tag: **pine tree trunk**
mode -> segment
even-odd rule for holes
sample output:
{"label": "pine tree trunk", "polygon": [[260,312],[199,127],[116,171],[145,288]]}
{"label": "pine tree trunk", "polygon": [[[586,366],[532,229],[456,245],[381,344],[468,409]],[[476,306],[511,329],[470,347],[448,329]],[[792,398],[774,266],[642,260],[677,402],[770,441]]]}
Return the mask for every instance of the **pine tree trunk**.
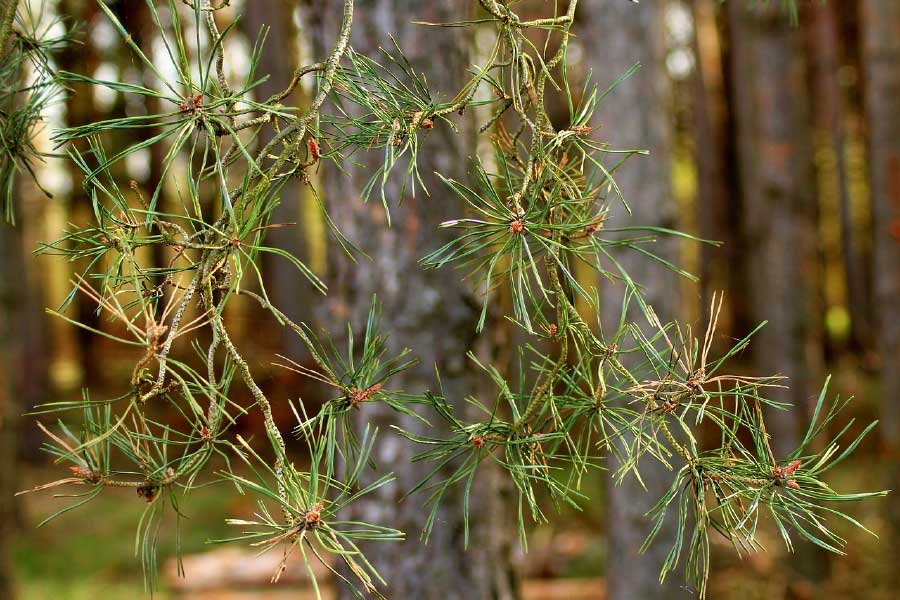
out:
{"label": "pine tree trunk", "polygon": [[0,599],[16,598],[13,573],[14,547],[22,526],[19,503],[14,495],[21,487],[19,464],[23,458],[24,432],[22,415],[36,406],[48,402],[48,356],[45,323],[46,317],[41,309],[42,303],[40,274],[28,269],[26,263],[29,248],[24,233],[35,212],[34,206],[23,206],[26,195],[38,196],[37,189],[26,183],[22,192],[16,185],[16,227],[0,222]]}
{"label": "pine tree trunk", "polygon": [[[248,2],[239,25],[252,46],[262,27],[268,26],[268,33],[257,70],[257,76],[268,75],[268,79],[253,89],[253,95],[260,100],[265,100],[283,89],[291,79],[293,70],[299,59],[293,23],[293,12],[297,5],[296,0],[284,2]],[[291,319],[297,321],[304,320],[304,309],[320,297],[290,262],[277,255],[266,255],[263,262],[267,292],[273,303]],[[271,228],[267,234],[267,244],[285,250],[295,256],[305,259],[302,201],[303,188],[299,181],[291,180],[284,185],[280,195],[280,203],[273,212],[271,224],[295,224],[290,226]],[[287,354],[296,358],[307,355],[301,340],[286,328],[282,328],[282,345]],[[272,136],[271,130],[266,129],[256,142],[257,148],[265,145]],[[299,93],[282,101],[289,107]]]}
{"label": "pine tree trunk", "polygon": [[707,322],[713,293],[726,289],[730,291],[720,322],[719,334],[732,337],[741,324],[735,322],[737,317],[747,312],[739,285],[741,281],[740,272],[733,266],[739,263],[740,252],[739,217],[740,212],[731,188],[734,178],[733,116],[730,110],[730,88],[726,66],[728,58],[725,35],[720,29],[720,3],[716,0],[692,0],[694,23],[694,52],[697,59],[692,92],[694,159],[697,166],[697,220],[700,238],[722,241],[722,246],[704,245],[700,248],[701,322]]}
{"label": "pine tree trunk", "polygon": [[[53,335],[69,338],[65,345],[69,347],[73,354],[68,360],[79,361],[77,374],[73,379],[78,384],[102,381],[101,357],[97,355],[98,345],[92,332],[80,327],[74,328],[58,320],[50,326],[55,330]],[[73,91],[66,96],[65,120],[67,126],[82,125],[91,121],[96,115],[91,87],[85,83],[68,84]],[[94,73],[100,62],[99,54],[90,36],[85,36],[83,43],[70,46],[59,55],[59,69],[74,72]],[[71,190],[64,204],[65,219],[80,223],[89,214],[91,203],[83,189],[84,173],[70,160],[67,164],[71,181]],[[70,24],[73,28],[78,24],[91,23],[99,11],[97,4],[78,0],[64,0],[59,4],[58,13],[71,19]],[[93,328],[102,329],[95,303],[81,294],[77,294],[68,315],[81,323]],[[66,266],[66,278],[71,277],[72,267]],[[53,297],[52,302],[60,301]]]}
{"label": "pine tree trunk", "polygon": [[[448,269],[427,272],[417,263],[421,257],[449,240],[450,233],[437,227],[442,221],[460,216],[461,207],[433,175],[433,171],[464,180],[467,160],[474,148],[474,131],[462,124],[459,134],[436,122],[419,157],[419,169],[432,196],[418,189],[415,197],[400,197],[400,168],[386,190],[393,225],[388,227],[377,189],[367,204],[359,196],[380,157],[380,151],[368,156],[362,151],[343,164],[351,174],[349,178],[327,164],[322,167],[325,200],[338,227],[373,259],[353,263],[332,245],[330,251],[328,313],[323,319],[335,333],[347,319],[360,327],[375,292],[382,307],[382,330],[389,335],[392,352],[409,346],[420,359],[419,365],[392,379],[392,384],[414,394],[436,388],[435,367],[439,368],[444,389],[457,411],[465,411],[464,396],[478,392],[479,379],[464,353],[482,343],[475,335],[479,303],[461,281],[461,273]],[[470,499],[472,538],[468,551],[463,546],[462,489],[444,498],[431,540],[424,547],[419,539],[427,512],[422,494],[403,499],[403,495],[434,467],[409,461],[421,449],[391,432],[392,423],[420,432],[423,426],[383,408],[368,405],[360,413],[360,424],[369,423],[381,431],[373,457],[380,469],[394,471],[399,479],[359,504],[360,518],[406,531],[406,542],[363,545],[369,558],[388,583],[385,593],[390,598],[443,599],[514,598],[518,595],[510,561],[514,522],[513,499],[506,498],[497,478],[489,469],[479,474]],[[430,88],[450,98],[465,77],[471,41],[463,30],[430,28],[411,24],[410,20],[447,21],[468,19],[470,3],[464,0],[425,4],[414,0],[369,0],[356,3],[351,44],[355,50],[377,58],[379,46],[391,48],[389,34],[393,34],[418,72],[426,73]],[[312,2],[309,30],[323,36],[316,53],[322,56],[334,38],[336,13],[328,3]],[[363,163],[370,168],[362,169],[351,163]]]}
{"label": "pine tree trunk", "polygon": [[[44,327],[45,317],[41,308],[42,301],[37,274],[26,269],[27,243],[23,238],[27,223],[32,216],[20,201],[16,204],[17,225],[13,227],[5,223],[0,223],[0,599],[16,598],[13,573],[13,552],[21,525],[19,504],[14,495],[20,488],[18,464],[22,460],[23,422],[22,415],[37,405],[48,401],[48,361]],[[27,193],[36,194],[36,189],[26,184]],[[21,193],[16,199],[20,200],[26,196]]]}
{"label": "pine tree trunk", "polygon": [[5,223],[0,223],[0,456],[3,460],[0,464],[0,598],[14,598],[12,547],[17,518],[17,513],[14,496],[17,484],[20,425],[20,415],[25,408],[19,403],[22,382],[17,375],[24,362],[24,348],[23,332],[19,326],[23,312],[22,286],[16,283],[23,270],[20,231]]}
{"label": "pine tree trunk", "polygon": [[[810,112],[801,31],[793,25],[777,3],[728,2],[732,49],[732,62],[739,173],[739,188],[743,209],[744,263],[750,302],[750,315],[755,323],[769,321],[751,343],[755,370],[761,374],[780,374],[786,376],[789,389],[770,389],[769,398],[792,404],[792,410],[768,410],[767,425],[776,458],[784,457],[797,446],[799,419],[818,390],[810,339],[818,325],[813,292],[818,259],[814,242],[816,215],[810,129]],[[827,570],[827,558],[808,544],[798,544],[797,556],[790,564],[808,580],[819,580]]]}
{"label": "pine tree trunk", "polygon": [[[14,551],[20,520],[19,506],[15,495],[20,484],[18,477],[22,443],[22,414],[47,399],[47,359],[42,325],[43,313],[35,308],[41,303],[33,280],[25,267],[26,250],[23,235],[28,218],[17,195],[21,188],[15,184],[12,189],[14,206],[17,216],[17,227],[0,220],[0,598],[13,600],[17,597],[14,568]],[[16,11],[16,0],[0,2],[0,58],[12,46],[9,37]]]}
{"label": "pine tree trunk", "polygon": [[[16,350],[16,345],[21,342],[15,338],[12,328],[16,297],[12,283],[10,263],[17,254],[13,252],[13,246],[18,237],[7,223],[0,221],[0,311],[0,451],[3,461],[0,465],[0,597],[13,599],[13,572],[11,543],[16,514],[13,498],[16,484],[19,426],[19,406],[14,400],[17,396],[12,376]],[[1,0],[0,5],[0,58],[4,57],[7,47],[7,40],[15,14],[16,0]]]}
{"label": "pine tree trunk", "polygon": [[841,63],[840,51],[841,45],[837,22],[836,8],[833,3],[821,3],[816,2],[804,5],[803,24],[806,29],[807,54],[810,58],[810,87],[812,96],[818,100],[813,104],[817,144],[829,156],[828,168],[835,176],[826,183],[837,194],[838,218],[840,226],[841,248],[847,297],[846,298],[851,325],[850,341],[854,351],[862,352],[871,346],[872,334],[868,310],[869,302],[865,274],[858,242],[853,225],[854,219],[850,199],[846,159],[843,92],[838,81],[838,74]]}
{"label": "pine tree trunk", "polygon": [[[791,390],[771,390],[776,399],[803,407],[810,387],[804,344],[808,323],[804,310],[808,291],[804,270],[815,262],[808,236],[813,183],[809,141],[808,118],[809,113],[799,34],[777,7],[750,6],[737,1],[729,5],[733,53],[734,93],[737,127],[740,191],[744,208],[744,234],[748,251],[743,258],[747,263],[754,321],[770,320],[752,344],[757,369],[766,374],[781,373],[789,378]],[[768,425],[777,456],[791,451],[796,441],[796,414],[792,411],[773,411]]]}
{"label": "pine tree trunk", "polygon": [[[888,453],[886,464],[890,470],[888,488],[897,489],[900,484],[900,369],[897,362],[900,355],[900,112],[897,102],[900,96],[900,4],[894,0],[864,0],[863,5],[863,41],[865,76],[865,98],[867,115],[871,197],[874,238],[873,251],[874,264],[875,304],[877,312],[877,345],[881,360],[881,378],[882,434]],[[888,503],[891,531],[887,537],[900,547],[900,505],[896,500]]]}
{"label": "pine tree trunk", "polygon": [[[584,43],[588,68],[592,69],[595,82],[604,89],[636,62],[641,62],[641,69],[604,99],[596,113],[600,124],[599,135],[614,148],[648,148],[651,156],[633,158],[616,172],[616,180],[634,213],[629,217],[621,206],[614,206],[610,226],[638,224],[674,228],[676,208],[670,188],[670,167],[672,139],[671,84],[665,69],[663,7],[658,3],[596,2],[584,4],[580,16],[580,40]],[[680,571],[670,574],[663,585],[658,584],[659,572],[674,539],[674,519],[670,521],[644,556],[639,555],[639,549],[650,529],[650,522],[645,515],[671,483],[672,474],[650,459],[642,463],[641,472],[647,492],[632,477],[616,487],[610,477],[608,520],[609,547],[607,568],[608,598],[612,600],[690,598]],[[677,277],[638,253],[623,254],[617,257],[635,281],[645,286],[646,298],[664,321],[680,312]],[[624,293],[622,284],[611,285],[605,280],[600,283],[606,321],[617,319]],[[677,244],[661,239],[653,248],[655,252],[677,263]],[[630,318],[638,324],[645,320],[635,310]]]}

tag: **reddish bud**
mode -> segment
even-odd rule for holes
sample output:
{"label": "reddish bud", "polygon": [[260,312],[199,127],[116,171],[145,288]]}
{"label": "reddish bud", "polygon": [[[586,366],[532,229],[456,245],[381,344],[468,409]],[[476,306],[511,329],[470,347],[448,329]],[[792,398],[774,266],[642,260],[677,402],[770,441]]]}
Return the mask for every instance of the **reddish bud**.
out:
{"label": "reddish bud", "polygon": [[523,218],[517,218],[510,223],[509,229],[511,233],[517,234],[521,233],[525,227]]}
{"label": "reddish bud", "polygon": [[795,460],[785,467],[782,470],[784,476],[789,476],[794,474],[803,463],[799,460]]}
{"label": "reddish bud", "polygon": [[308,145],[310,157],[315,161],[320,159],[320,148],[318,143],[316,139],[311,137],[308,141]]}
{"label": "reddish bud", "polygon": [[481,448],[484,444],[484,440],[483,436],[477,435],[479,436],[475,436],[472,440],[473,447],[477,449]]}
{"label": "reddish bud", "polygon": [[364,390],[360,390],[354,387],[350,389],[349,398],[350,402],[353,407],[358,409],[360,403],[367,401],[376,393],[381,389],[382,385],[377,383]]}
{"label": "reddish bud", "polygon": [[605,215],[600,215],[591,223],[585,227],[585,233],[591,234],[602,228]]}
{"label": "reddish bud", "polygon": [[86,480],[95,480],[95,476],[92,470],[88,469],[84,467],[76,466],[70,466],[69,469],[75,476],[82,478]]}

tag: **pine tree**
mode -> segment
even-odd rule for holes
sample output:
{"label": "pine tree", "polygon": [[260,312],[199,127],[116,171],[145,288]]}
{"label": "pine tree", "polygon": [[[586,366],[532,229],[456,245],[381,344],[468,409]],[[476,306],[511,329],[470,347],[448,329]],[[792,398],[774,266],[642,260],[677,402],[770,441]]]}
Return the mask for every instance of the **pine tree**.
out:
{"label": "pine tree", "polygon": [[[771,398],[783,379],[729,374],[728,361],[750,343],[749,335],[721,354],[711,353],[721,301],[714,298],[705,331],[658,319],[642,281],[631,276],[623,255],[635,254],[684,276],[691,276],[655,250],[656,238],[698,240],[658,224],[631,223],[629,199],[614,177],[621,163],[641,150],[621,150],[597,140],[595,115],[614,88],[570,87],[567,54],[577,1],[540,18],[521,18],[512,2],[480,0],[478,18],[419,25],[430,35],[445,35],[444,27],[479,27],[494,36],[492,47],[452,98],[444,99],[396,41],[369,56],[350,47],[355,2],[346,0],[332,45],[314,63],[298,66],[276,94],[252,100],[248,92],[260,84],[261,38],[254,47],[247,80],[235,82],[227,70],[225,3],[169,1],[164,20],[156,3],[147,3],[176,75],[171,76],[146,54],[113,10],[101,0],[97,4],[142,67],[157,76],[157,86],[96,79],[80,72],[59,72],[62,82],[89,84],[156,101],[160,113],[72,124],[54,135],[83,174],[94,222],[73,227],[40,250],[75,262],[82,272],[57,316],[85,328],[64,311],[76,293],[90,300],[110,323],[91,331],[131,351],[135,364],[116,398],[50,402],[44,413],[81,413],[78,427],[60,419],[47,432],[46,449],[69,467],[68,476],[38,487],[81,486],[86,490],[48,520],[88,503],[109,488],[129,488],[148,504],[138,524],[138,544],[151,590],[154,584],[156,540],[162,526],[177,526],[192,489],[215,480],[259,500],[254,518],[230,521],[237,533],[230,539],[328,564],[327,554],[343,564],[334,577],[357,595],[380,595],[392,574],[379,571],[372,544],[396,542],[405,536],[396,523],[353,520],[353,505],[396,485],[375,437],[411,444],[424,476],[409,488],[394,491],[421,501],[422,537],[445,535],[439,515],[455,510],[466,546],[478,538],[475,479],[488,466],[500,470],[514,490],[508,511],[517,515],[520,544],[527,547],[527,523],[545,521],[561,505],[584,505],[581,480],[605,460],[612,460],[616,479],[640,478],[648,465],[659,463],[671,471],[669,485],[651,508],[645,549],[673,522],[674,538],[660,568],[661,579],[680,567],[703,597],[710,570],[710,535],[723,535],[741,552],[758,549],[757,522],[769,516],[790,548],[791,532],[837,553],[845,542],[828,527],[828,517],[851,518],[830,503],[876,497],[881,492],[840,494],[828,487],[824,473],[850,455],[874,424],[854,438],[814,443],[849,401],[828,401],[824,386],[806,433],[792,448],[767,434],[763,412],[783,406]],[[392,303],[382,309],[373,298],[362,324],[353,319],[346,337],[289,318],[272,301],[259,265],[264,254],[290,262],[313,289],[325,292],[325,283],[305,263],[267,238],[282,194],[289,180],[312,186],[312,171],[338,169],[348,158],[380,156],[359,195],[395,229],[418,227],[401,200],[415,193],[455,198],[459,212],[439,225],[445,233],[419,263],[447,278],[460,266],[482,296],[469,325],[484,331],[502,286],[513,300],[509,318],[530,337],[517,351],[519,371],[507,374],[472,352],[467,360],[492,383],[492,390],[466,389],[440,364],[428,389],[400,389],[423,381]],[[231,333],[226,305],[235,300],[257,303],[300,339],[313,359],[312,367],[285,356],[279,362],[329,387],[332,395],[317,412],[300,400],[268,397]],[[419,168],[434,143],[475,118],[492,151],[470,159],[465,177],[451,164],[429,185]],[[117,175],[116,165],[133,153],[160,143],[165,150],[164,177],[146,193]],[[266,439],[247,440],[232,431],[248,411],[262,415]],[[600,317],[601,290],[608,280],[624,291],[614,318]],[[337,248],[360,260],[352,231],[343,233],[321,204]],[[310,103],[296,107],[281,104],[306,76],[317,82]],[[555,93],[568,107],[568,122],[554,128],[545,107]],[[182,203],[163,211],[159,200],[164,179],[174,179]],[[301,465],[288,451],[289,434],[306,444],[311,463]],[[296,423],[277,422],[273,402],[292,402]],[[117,132],[154,131],[126,148],[115,145]],[[718,444],[707,445],[696,432],[707,425],[721,431]],[[602,275],[586,283],[575,275],[578,262]],[[401,425],[378,431],[387,410],[398,414]],[[145,248],[163,248],[169,258],[160,265]],[[179,418],[159,420],[159,406],[174,408]],[[378,411],[379,418],[359,427],[360,414]],[[195,36],[196,57],[187,53],[187,36]],[[441,425],[432,429],[406,425],[416,421]]]}

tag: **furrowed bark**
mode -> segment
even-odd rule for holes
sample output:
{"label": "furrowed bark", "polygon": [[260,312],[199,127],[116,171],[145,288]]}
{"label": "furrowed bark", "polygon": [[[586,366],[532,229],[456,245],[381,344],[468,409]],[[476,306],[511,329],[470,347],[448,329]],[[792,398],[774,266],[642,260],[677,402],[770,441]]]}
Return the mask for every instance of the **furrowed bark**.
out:
{"label": "furrowed bark", "polygon": [[[649,148],[650,157],[632,157],[615,175],[616,181],[633,210],[630,217],[619,203],[614,202],[610,226],[637,224],[675,228],[676,206],[670,189],[671,131],[671,87],[665,68],[663,8],[659,3],[584,3],[580,16],[587,61],[596,82],[603,90],[635,63],[640,62],[641,68],[603,100],[596,111],[602,137],[615,148]],[[610,600],[687,598],[692,595],[686,590],[680,570],[669,575],[663,584],[659,584],[659,571],[674,540],[674,519],[669,519],[656,540],[643,556],[638,552],[652,526],[645,515],[671,484],[673,474],[650,458],[641,463],[641,474],[647,486],[646,492],[632,476],[617,487],[609,477],[607,596]],[[645,287],[645,296],[664,322],[679,314],[680,305],[677,276],[637,253],[623,253],[617,256],[634,280]],[[605,308],[604,322],[616,322],[623,297],[623,287],[603,280],[599,283]],[[677,263],[677,244],[661,238],[652,248],[653,252]],[[647,324],[637,309],[629,317],[639,324]]]}
{"label": "furrowed bark", "polygon": [[[417,263],[422,256],[447,241],[453,233],[437,227],[442,221],[459,216],[461,208],[432,172],[464,180],[467,159],[475,150],[475,132],[462,121],[459,134],[436,122],[418,162],[430,196],[421,189],[400,198],[400,168],[385,191],[391,211],[392,227],[387,225],[377,186],[368,204],[358,196],[381,157],[356,153],[350,161],[365,163],[367,170],[345,163],[351,177],[323,167],[324,195],[337,226],[373,259],[365,265],[349,263],[346,256],[334,250],[330,257],[328,312],[319,322],[334,324],[332,331],[348,319],[357,324],[364,321],[374,292],[381,303],[383,331],[389,332],[392,352],[408,346],[420,360],[419,365],[396,376],[392,383],[412,393],[436,388],[435,365],[439,369],[447,398],[464,415],[463,398],[481,384],[465,352],[484,343],[474,335],[479,312],[478,301],[452,269],[426,270]],[[406,531],[406,542],[362,546],[387,583],[385,594],[391,598],[453,599],[517,597],[510,557],[514,525],[510,502],[491,467],[478,474],[471,498],[471,541],[468,549],[463,548],[462,489],[457,487],[444,499],[432,537],[424,548],[418,538],[427,515],[424,493],[403,499],[403,494],[432,469],[427,465],[409,463],[413,454],[422,449],[391,433],[390,424],[399,423],[408,431],[423,432],[422,424],[399,418],[388,408],[369,405],[360,410],[360,426],[369,423],[381,432],[373,457],[381,469],[395,471],[399,480],[358,503],[359,517]],[[430,28],[410,24],[410,20],[453,21],[468,13],[469,2],[422,3],[411,0],[373,0],[358,2],[351,44],[356,50],[377,58],[379,46],[391,48],[388,34],[393,34],[417,71],[426,73],[430,89],[453,93],[471,61],[471,40],[463,30]],[[309,29],[327,37],[334,31],[333,15],[318,1],[309,5]]]}

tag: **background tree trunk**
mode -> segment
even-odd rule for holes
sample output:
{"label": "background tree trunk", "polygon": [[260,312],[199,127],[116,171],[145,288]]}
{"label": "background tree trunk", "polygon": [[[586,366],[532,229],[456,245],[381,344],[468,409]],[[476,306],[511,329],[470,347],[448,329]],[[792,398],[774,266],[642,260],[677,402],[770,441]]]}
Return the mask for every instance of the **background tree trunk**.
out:
{"label": "background tree trunk", "polygon": [[[102,381],[102,361],[97,344],[92,343],[94,334],[82,328],[73,328],[57,318],[52,325],[54,338],[66,338],[73,355],[65,358],[78,362],[77,372],[71,377],[75,385]],[[88,123],[97,113],[94,106],[93,91],[89,85],[80,83],[69,84],[72,92],[66,95],[66,126],[74,126]],[[59,70],[93,74],[102,60],[91,36],[85,36],[82,43],[62,53],[59,58]],[[67,164],[72,189],[61,207],[66,219],[80,223],[89,213],[91,203],[83,189],[84,173],[71,161]],[[99,9],[95,3],[78,0],[62,0],[58,11],[70,19],[72,29],[80,25],[87,31],[98,15]],[[84,294],[77,294],[68,314],[82,323],[98,329],[102,329],[96,310],[96,305],[85,299]],[[61,301],[61,297],[51,297],[48,302],[52,305]],[[66,271],[66,280],[71,276],[71,266]],[[65,293],[69,290],[67,281]],[[65,226],[65,220],[60,225]]]}
{"label": "background tree trunk", "polygon": [[[15,242],[20,240],[9,224],[0,221],[0,295],[0,451],[2,458],[0,465],[0,597],[14,598],[11,542],[17,516],[13,497],[17,483],[17,467],[20,406],[14,401],[17,397],[16,383],[12,380],[17,347],[21,341],[14,336],[16,332],[12,330],[18,302],[11,276],[14,272],[12,262],[22,254],[14,251]],[[0,4],[0,57],[4,57],[7,50],[7,39],[16,10],[16,0],[2,0]]]}
{"label": "background tree trunk", "polygon": [[28,311],[21,293],[26,287],[17,282],[24,266],[22,260],[21,237],[18,230],[4,222],[0,224],[0,461],[0,554],[0,598],[14,598],[12,548],[18,518],[14,496],[17,485],[20,426],[20,415],[25,408],[20,402],[23,382],[19,370],[25,366],[27,354],[21,328],[23,313]]}
{"label": "background tree trunk", "polygon": [[[786,375],[789,389],[771,389],[769,398],[794,405],[792,410],[768,410],[767,424],[776,458],[784,457],[797,446],[799,414],[806,410],[818,384],[808,341],[818,325],[811,317],[820,313],[812,309],[817,257],[815,249],[815,184],[812,160],[808,101],[801,31],[793,25],[777,3],[727,2],[732,46],[732,64],[739,173],[739,189],[743,210],[743,246],[750,314],[754,322],[769,321],[751,343],[755,369],[761,373]],[[791,563],[810,580],[820,579],[827,569],[827,557],[803,543],[797,545],[798,558]]]}
{"label": "background tree trunk", "polygon": [[[465,411],[463,397],[478,390],[480,379],[464,354],[478,343],[475,333],[479,304],[461,280],[461,273],[446,269],[426,272],[417,262],[424,254],[448,241],[451,233],[437,228],[442,221],[459,216],[462,208],[432,172],[464,180],[468,154],[474,150],[474,131],[461,119],[461,132],[455,133],[439,122],[430,133],[418,164],[431,195],[400,196],[400,168],[386,190],[393,226],[388,228],[377,190],[368,204],[358,196],[380,158],[359,153],[343,164],[351,174],[349,178],[325,163],[322,168],[326,201],[337,226],[373,259],[354,265],[339,251],[331,249],[328,313],[322,320],[335,332],[348,318],[358,328],[364,321],[374,292],[382,307],[382,330],[390,335],[391,352],[410,347],[421,363],[396,377],[391,384],[415,394],[436,387],[435,367],[439,368],[445,392],[458,411]],[[367,555],[388,583],[386,595],[392,598],[440,599],[513,598],[518,594],[510,563],[511,541],[515,529],[510,502],[498,488],[499,479],[487,468],[477,477],[471,500],[472,541],[467,551],[463,546],[462,489],[445,497],[428,547],[422,547],[418,539],[427,514],[421,494],[403,500],[403,495],[433,467],[409,462],[413,454],[421,450],[390,431],[390,425],[398,423],[410,430],[422,430],[422,425],[381,407],[367,406],[359,417],[382,432],[373,457],[381,470],[393,470],[399,479],[359,504],[360,518],[406,531],[407,541],[369,547]],[[416,69],[427,74],[430,88],[449,98],[455,93],[470,62],[471,39],[460,29],[436,29],[410,24],[415,19],[436,22],[466,19],[472,3],[462,0],[426,4],[411,0],[370,0],[357,2],[351,46],[377,59],[379,46],[391,48],[389,34],[393,34]],[[336,10],[317,2],[311,6],[309,30],[323,36],[316,53],[323,56],[334,39]],[[371,169],[362,169],[350,163],[365,163]]]}
{"label": "background tree trunk", "polygon": [[[15,496],[21,483],[19,465],[22,458],[22,414],[47,399],[47,356],[42,325],[43,315],[40,309],[40,284],[25,265],[26,245],[24,232],[31,212],[25,209],[17,193],[22,186],[15,182],[12,190],[17,226],[11,226],[0,216],[0,598],[13,600],[17,597],[14,574],[14,550],[20,524],[19,503]],[[17,1],[0,2],[0,57],[13,46],[9,36],[16,13]],[[38,194],[29,181],[25,186],[35,198]],[[24,71],[17,76],[24,78]]]}
{"label": "background tree trunk", "polygon": [[736,266],[742,251],[739,230],[739,199],[733,194],[735,154],[731,105],[730,73],[726,66],[728,62],[727,34],[721,26],[727,24],[720,14],[722,8],[718,0],[693,0],[694,36],[694,53],[697,60],[693,78],[692,96],[694,155],[697,172],[697,220],[699,237],[723,242],[723,246],[703,245],[700,249],[701,322],[707,322],[713,292],[728,290],[729,294],[720,319],[719,334],[733,337],[745,327],[746,304],[741,288],[743,281]]}
{"label": "background tree trunk", "polygon": [[[900,370],[897,363],[900,352],[900,110],[897,103],[900,93],[900,5],[894,0],[863,0],[863,43],[865,74],[865,99],[867,115],[871,197],[874,239],[873,243],[877,344],[881,359],[882,434],[888,453],[889,487],[896,490],[900,484]],[[900,502],[887,502],[891,529],[887,537],[900,548]]]}
{"label": "background tree trunk", "polygon": [[822,150],[827,160],[823,168],[832,176],[823,182],[829,189],[819,188],[819,193],[837,194],[837,207],[841,241],[840,248],[846,292],[846,301],[851,323],[850,340],[854,352],[862,352],[871,347],[872,334],[868,311],[869,301],[865,272],[855,230],[850,197],[847,168],[843,93],[838,78],[841,61],[841,43],[837,23],[836,8],[832,2],[824,3],[815,2],[804,5],[803,17],[810,70],[809,76],[811,95],[818,100],[813,104],[813,120],[818,150]]}
{"label": "background tree trunk", "polygon": [[[294,67],[299,59],[293,22],[293,11],[297,6],[296,0],[278,2],[266,1],[247,2],[240,24],[251,48],[263,26],[268,27],[268,33],[257,71],[258,76],[269,75],[268,79],[252,90],[258,100],[263,100],[282,90],[291,79]],[[268,296],[290,319],[297,321],[304,320],[304,310],[316,299],[320,298],[290,262],[277,255],[267,255],[263,266]],[[267,244],[287,251],[293,255],[307,260],[302,231],[308,219],[304,217],[302,209],[303,187],[298,180],[289,180],[280,193],[280,203],[273,212],[271,224],[294,223],[292,226],[271,228],[267,234]],[[281,328],[281,345],[288,354],[298,359],[307,355],[301,340],[286,328]],[[255,144],[260,148],[268,142],[272,135],[271,129],[266,128]],[[283,101],[284,105],[291,106],[300,94],[297,92]]]}
{"label": "background tree trunk", "polygon": [[16,597],[13,581],[13,549],[18,536],[20,524],[19,504],[14,495],[21,487],[19,464],[22,458],[22,414],[39,404],[48,401],[48,362],[44,328],[44,315],[41,309],[40,285],[26,268],[26,245],[22,235],[29,215],[20,202],[17,207],[17,227],[0,222],[0,598],[11,599]]}
{"label": "background tree trunk", "polygon": [[[738,1],[729,5],[737,144],[740,168],[739,185],[744,208],[743,233],[748,251],[745,255],[754,321],[770,320],[752,345],[757,367],[770,374],[780,373],[790,378],[791,390],[773,390],[774,398],[803,408],[810,384],[804,345],[808,323],[804,312],[807,293],[805,268],[813,264],[814,259],[804,226],[809,226],[813,184],[804,71],[799,35],[777,7],[750,6]],[[773,411],[768,424],[776,455],[784,455],[793,449],[796,439],[796,415],[790,411]]]}
{"label": "background tree trunk", "polygon": [[[598,107],[599,135],[614,148],[649,148],[651,157],[635,157],[615,174],[616,180],[634,213],[630,218],[620,206],[613,206],[613,225],[638,224],[676,228],[676,205],[670,189],[670,165],[672,144],[671,83],[665,68],[665,38],[662,3],[590,2],[582,4],[579,32],[585,47],[586,67],[593,70],[594,80],[603,90],[636,62],[643,64],[639,71],[610,94]],[[607,568],[608,598],[612,600],[689,598],[680,570],[669,575],[663,585],[658,584],[659,572],[674,539],[674,521],[669,520],[664,530],[644,556],[639,556],[639,549],[650,529],[650,521],[643,515],[654,505],[671,483],[671,473],[649,458],[642,463],[642,476],[649,490],[643,490],[634,478],[628,478],[619,486],[609,484],[608,529],[609,546]],[[637,252],[617,257],[635,281],[645,286],[646,298],[663,320],[674,318],[680,311],[677,277]],[[624,293],[622,285],[611,285],[604,280],[601,285],[605,322],[617,319]],[[677,244],[670,240],[660,240],[653,248],[655,252],[677,263]],[[637,324],[646,321],[635,310],[631,317]]]}

